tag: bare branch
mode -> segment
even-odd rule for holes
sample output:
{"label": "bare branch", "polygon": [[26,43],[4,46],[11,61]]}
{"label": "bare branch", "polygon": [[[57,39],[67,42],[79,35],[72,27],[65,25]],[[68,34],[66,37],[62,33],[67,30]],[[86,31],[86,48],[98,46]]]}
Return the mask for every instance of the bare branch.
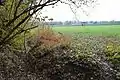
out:
{"label": "bare branch", "polygon": [[6,37],[4,38],[3,39],[0,43],[0,45],[3,44],[5,44],[5,42],[9,41],[9,38],[12,33],[23,23],[31,16],[39,10],[43,8],[44,6],[40,8],[39,8],[31,14],[26,16],[23,20],[19,23],[10,31],[8,35],[4,36]]}
{"label": "bare branch", "polygon": [[15,18],[19,7],[21,4],[22,0],[19,0],[18,4],[15,8],[14,15]]}
{"label": "bare branch", "polygon": [[11,25],[11,23],[12,23],[21,16],[26,13],[37,8],[42,7],[43,7],[56,4],[59,0],[56,1],[56,2],[49,4],[47,4],[51,2],[51,0],[49,0],[43,4],[39,4],[37,5],[31,6],[27,8],[21,13],[17,16],[11,20],[6,24],[6,27]]}

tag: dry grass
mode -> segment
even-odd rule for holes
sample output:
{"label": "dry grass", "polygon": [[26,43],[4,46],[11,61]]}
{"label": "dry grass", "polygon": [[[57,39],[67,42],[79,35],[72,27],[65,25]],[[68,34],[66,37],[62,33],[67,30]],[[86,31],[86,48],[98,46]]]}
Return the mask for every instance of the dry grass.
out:
{"label": "dry grass", "polygon": [[39,28],[37,36],[37,40],[38,42],[42,42],[42,47],[49,47],[50,48],[62,45],[69,45],[70,43],[70,37],[63,35],[65,34],[59,33],[55,33],[52,29],[51,27],[41,27],[43,28]]}

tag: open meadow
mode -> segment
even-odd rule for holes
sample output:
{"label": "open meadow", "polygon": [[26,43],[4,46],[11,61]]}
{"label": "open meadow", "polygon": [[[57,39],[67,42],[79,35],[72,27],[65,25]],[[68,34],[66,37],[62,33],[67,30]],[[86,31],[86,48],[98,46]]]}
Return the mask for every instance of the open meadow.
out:
{"label": "open meadow", "polygon": [[72,34],[77,33],[82,34],[95,35],[109,36],[120,36],[120,25],[103,25],[99,26],[61,26],[53,27],[53,30],[59,32]]}

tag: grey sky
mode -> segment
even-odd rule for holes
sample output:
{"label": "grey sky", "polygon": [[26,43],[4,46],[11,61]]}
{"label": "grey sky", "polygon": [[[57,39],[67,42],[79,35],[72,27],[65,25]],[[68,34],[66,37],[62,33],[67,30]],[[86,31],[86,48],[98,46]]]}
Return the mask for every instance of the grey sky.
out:
{"label": "grey sky", "polygon": [[[98,5],[94,8],[84,8],[88,15],[88,16],[84,13],[80,10],[82,9],[78,9],[77,14],[76,12],[77,18],[81,21],[88,21],[92,20],[94,21],[98,20],[96,21],[109,20],[107,21],[114,20],[120,20],[120,8],[119,10],[120,6],[120,0],[99,0],[99,5]],[[54,8],[48,7],[43,10],[43,15],[46,16],[46,15],[50,17],[54,18],[54,21],[63,21],[70,20],[74,20],[76,19],[74,14],[72,12],[68,5],[61,4],[57,4],[59,5]]]}

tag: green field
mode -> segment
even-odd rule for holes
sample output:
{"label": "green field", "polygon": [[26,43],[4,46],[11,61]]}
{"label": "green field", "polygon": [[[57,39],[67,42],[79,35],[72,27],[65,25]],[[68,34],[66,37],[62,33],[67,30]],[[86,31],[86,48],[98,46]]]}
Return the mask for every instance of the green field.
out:
{"label": "green field", "polygon": [[75,33],[87,34],[96,35],[100,35],[113,36],[111,35],[119,36],[120,34],[120,25],[109,25],[105,26],[67,26],[57,27],[53,27],[53,30],[59,32],[72,34]]}

